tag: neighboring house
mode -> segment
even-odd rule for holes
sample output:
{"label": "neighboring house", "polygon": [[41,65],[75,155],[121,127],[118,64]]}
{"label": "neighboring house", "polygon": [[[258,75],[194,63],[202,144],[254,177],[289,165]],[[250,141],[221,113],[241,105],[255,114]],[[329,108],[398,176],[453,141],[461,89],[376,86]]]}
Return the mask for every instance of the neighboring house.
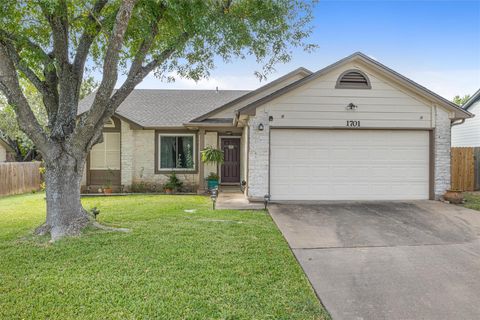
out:
{"label": "neighboring house", "polygon": [[1,138],[0,139],[0,162],[14,161],[15,153],[8,143]]}
{"label": "neighboring house", "polygon": [[[314,73],[300,68],[254,91],[136,90],[124,101],[104,130],[104,143],[94,146],[90,154],[84,181],[84,185],[103,185],[108,172],[115,177],[115,184],[130,188],[132,184],[149,183],[163,184],[173,170],[185,181],[202,191],[204,187],[204,179],[211,171],[218,172],[222,184],[239,184],[245,180],[245,195],[252,200],[261,200],[269,194],[272,200],[365,200],[432,199],[440,197],[450,185],[450,140],[451,124],[472,116],[468,112],[361,53],[356,53]],[[225,153],[225,163],[218,167],[204,165],[200,160],[200,150],[209,145],[221,148]],[[81,102],[80,113],[87,111],[93,99],[93,95]]]}
{"label": "neighboring house", "polygon": [[470,119],[466,119],[464,124],[457,126],[452,127],[452,147],[480,147],[480,89],[461,107],[476,116]]}

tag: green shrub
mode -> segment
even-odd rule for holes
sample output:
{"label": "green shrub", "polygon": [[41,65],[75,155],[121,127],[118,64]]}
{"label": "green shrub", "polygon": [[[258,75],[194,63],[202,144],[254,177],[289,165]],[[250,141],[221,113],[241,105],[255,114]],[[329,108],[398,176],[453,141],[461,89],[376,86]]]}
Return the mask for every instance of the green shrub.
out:
{"label": "green shrub", "polygon": [[183,184],[184,183],[180,181],[176,175],[175,172],[172,172],[169,177],[168,181],[167,182],[164,186],[165,189],[170,189],[176,191],[182,188]]}

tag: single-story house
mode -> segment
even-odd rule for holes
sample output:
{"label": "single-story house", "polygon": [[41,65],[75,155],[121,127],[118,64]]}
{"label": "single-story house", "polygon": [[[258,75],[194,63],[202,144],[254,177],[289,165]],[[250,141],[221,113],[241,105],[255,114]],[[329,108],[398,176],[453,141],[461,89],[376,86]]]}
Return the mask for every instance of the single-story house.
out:
{"label": "single-story house", "polygon": [[0,139],[0,162],[14,161],[15,156],[15,152],[7,142],[1,138]]}
{"label": "single-story house", "polygon": [[469,119],[466,119],[464,124],[452,128],[452,147],[480,147],[480,89],[470,97],[470,99],[461,107],[465,110],[476,116]]}
{"label": "single-story house", "polygon": [[[83,184],[92,186],[103,185],[107,176],[113,177],[114,183],[128,188],[140,183],[163,184],[173,170],[187,184],[201,191],[205,188],[204,179],[211,172],[218,172],[221,184],[243,185],[245,196],[251,200],[262,200],[266,194],[273,200],[365,200],[430,199],[439,198],[450,186],[450,140],[452,124],[473,116],[469,112],[401,75],[362,53],[355,53],[316,72],[299,68],[253,91],[203,90],[136,90],[123,102],[110,122],[105,125],[104,142],[93,147],[89,157]],[[218,167],[202,164],[199,152],[207,146],[213,146],[224,150],[225,163]],[[91,95],[80,104],[80,112],[86,112],[93,100]]]}

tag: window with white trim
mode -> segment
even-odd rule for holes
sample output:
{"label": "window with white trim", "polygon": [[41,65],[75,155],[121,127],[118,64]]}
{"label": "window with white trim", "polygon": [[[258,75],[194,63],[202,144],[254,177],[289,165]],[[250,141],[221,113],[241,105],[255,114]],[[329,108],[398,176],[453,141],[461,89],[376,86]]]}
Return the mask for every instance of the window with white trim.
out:
{"label": "window with white trim", "polygon": [[195,134],[159,134],[158,141],[158,169],[161,170],[195,170]]}
{"label": "window with white trim", "polygon": [[120,170],[120,132],[103,132],[103,142],[96,145],[92,147],[90,154],[90,170]]}

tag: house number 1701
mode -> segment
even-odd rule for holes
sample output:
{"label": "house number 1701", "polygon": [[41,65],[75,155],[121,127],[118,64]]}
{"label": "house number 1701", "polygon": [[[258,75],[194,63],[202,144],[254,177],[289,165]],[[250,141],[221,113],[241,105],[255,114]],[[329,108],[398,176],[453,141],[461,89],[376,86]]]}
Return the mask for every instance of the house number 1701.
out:
{"label": "house number 1701", "polygon": [[346,122],[346,126],[349,127],[360,127],[360,121],[358,120],[347,120]]}

